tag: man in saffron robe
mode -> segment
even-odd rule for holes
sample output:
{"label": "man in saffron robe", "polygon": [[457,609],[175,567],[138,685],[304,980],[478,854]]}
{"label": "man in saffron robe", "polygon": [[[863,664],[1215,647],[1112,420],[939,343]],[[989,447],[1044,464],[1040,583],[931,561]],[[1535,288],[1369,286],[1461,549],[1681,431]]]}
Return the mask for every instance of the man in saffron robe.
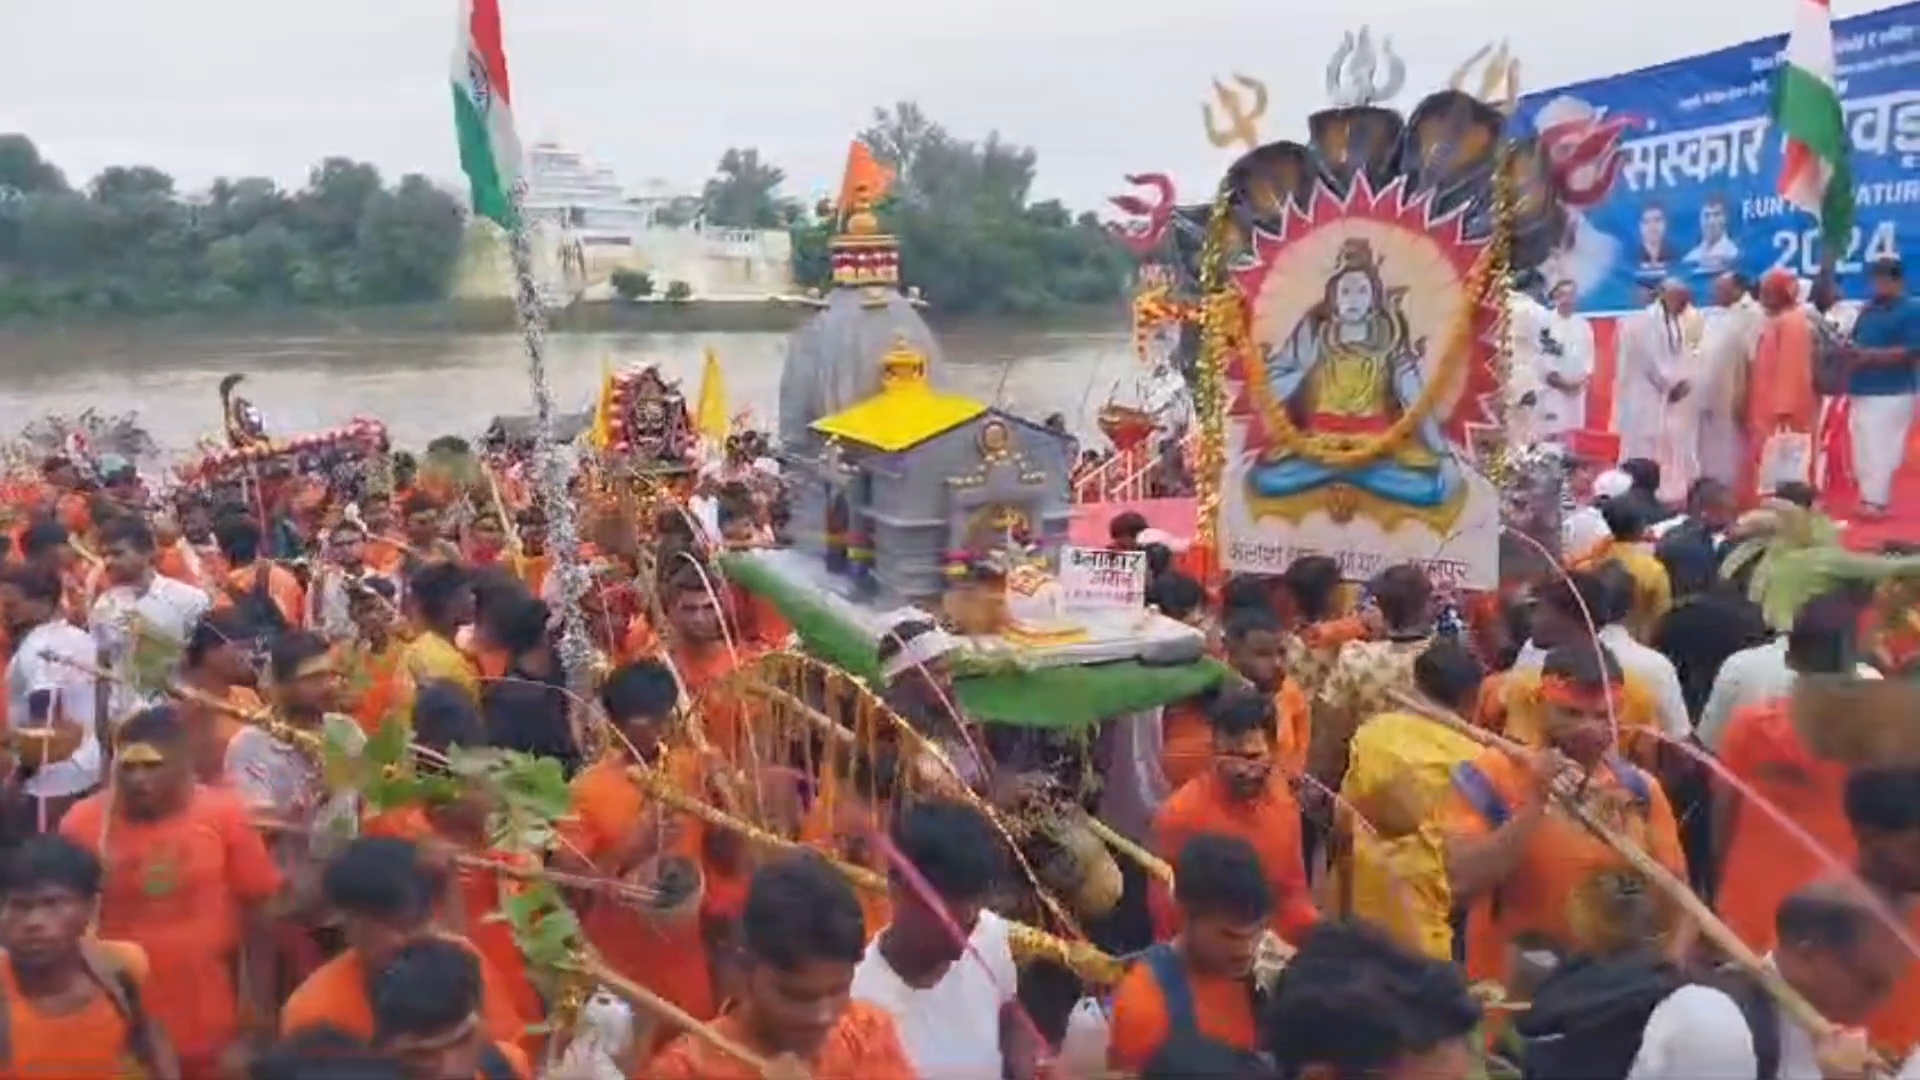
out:
{"label": "man in saffron robe", "polygon": [[1752,494],[1764,478],[1757,475],[1768,440],[1777,435],[1796,434],[1814,437],[1819,405],[1813,386],[1813,330],[1808,312],[1798,301],[1797,281],[1786,271],[1775,270],[1763,277],[1758,296],[1768,316],[1755,347],[1746,416],[1749,443],[1748,488]]}
{"label": "man in saffron robe", "polygon": [[[753,877],[742,917],[748,966],[744,992],[735,1008],[714,1023],[713,1030],[766,1061],[785,1061],[813,1076],[870,1080],[911,1080],[915,1075],[892,1018],[882,1007],[851,999],[855,971],[866,949],[862,913],[849,885],[840,873],[813,856],[796,856],[762,867]],[[678,1038],[641,1070],[650,1080],[759,1080],[761,1071],[718,1050],[691,1033]]]}

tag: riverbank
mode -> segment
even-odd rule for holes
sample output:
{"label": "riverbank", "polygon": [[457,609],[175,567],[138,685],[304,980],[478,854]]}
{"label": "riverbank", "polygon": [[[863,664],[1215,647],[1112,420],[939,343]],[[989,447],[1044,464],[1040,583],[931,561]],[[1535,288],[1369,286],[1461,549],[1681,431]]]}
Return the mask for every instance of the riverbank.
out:
{"label": "riverbank", "polygon": [[[69,318],[0,321],[0,356],[9,339],[54,339],[71,332],[168,333],[259,335],[419,333],[441,331],[454,334],[512,333],[520,329],[512,302],[504,299],[374,307],[260,309],[218,313],[192,312],[146,317],[86,315]],[[807,304],[776,301],[633,302],[617,300],[582,302],[549,314],[549,331],[561,333],[709,334],[732,333],[791,333],[816,310]],[[1103,305],[1065,310],[1043,318],[968,317],[946,320],[935,307],[926,310],[927,321],[938,329],[966,330],[986,325],[1016,329],[1108,330],[1126,324],[1123,309]]]}

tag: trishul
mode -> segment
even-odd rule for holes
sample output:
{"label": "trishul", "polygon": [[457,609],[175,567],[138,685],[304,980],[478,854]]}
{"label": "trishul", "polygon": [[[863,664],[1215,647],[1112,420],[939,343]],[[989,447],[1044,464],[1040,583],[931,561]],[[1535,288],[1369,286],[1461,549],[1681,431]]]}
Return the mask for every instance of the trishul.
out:
{"label": "trishul", "polygon": [[[1520,61],[1511,54],[1508,44],[1503,41],[1497,47],[1491,44],[1483,45],[1456,69],[1448,84],[1451,89],[1471,93],[1480,100],[1509,116],[1513,113],[1520,91]],[[1478,92],[1468,91],[1465,84],[1476,65],[1480,65],[1484,61]]]}
{"label": "trishul", "polygon": [[[1263,82],[1244,75],[1235,74],[1232,78],[1241,90],[1234,90],[1217,78],[1213,82],[1215,96],[1226,124],[1219,123],[1212,105],[1203,103],[1203,115],[1209,140],[1218,148],[1227,148],[1242,144],[1248,151],[1259,147],[1258,125],[1266,113],[1269,101],[1268,90]],[[1251,106],[1245,105],[1242,91],[1251,96]]]}

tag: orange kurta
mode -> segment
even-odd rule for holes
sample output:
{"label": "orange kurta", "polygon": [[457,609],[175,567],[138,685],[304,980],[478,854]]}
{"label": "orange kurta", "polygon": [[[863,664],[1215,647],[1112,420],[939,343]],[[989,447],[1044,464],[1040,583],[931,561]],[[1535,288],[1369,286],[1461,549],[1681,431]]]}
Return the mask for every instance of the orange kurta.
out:
{"label": "orange kurta", "polygon": [[[1525,931],[1565,945],[1575,940],[1571,901],[1599,874],[1630,870],[1630,865],[1613,849],[1558,812],[1549,813],[1531,837],[1514,870],[1494,889],[1499,899],[1497,921],[1479,920],[1469,931],[1468,971],[1474,978],[1505,978],[1506,954],[1504,942]],[[1644,849],[1677,876],[1685,880],[1685,862],[1670,804],[1657,782],[1643,771],[1639,775],[1648,795],[1644,811],[1633,805],[1635,798],[1618,771],[1634,767],[1620,762],[1595,768],[1587,789],[1597,815]],[[1510,815],[1517,815],[1532,799],[1532,782],[1522,766],[1504,752],[1493,749],[1466,766],[1482,776]],[[1441,828],[1448,837],[1467,839],[1487,836],[1497,827],[1457,781],[1441,813]],[[1487,897],[1477,898],[1475,907],[1485,909]]]}
{"label": "orange kurta", "polygon": [[[289,997],[281,1012],[281,1032],[286,1035],[327,1025],[357,1039],[370,1040],[374,1034],[374,1018],[367,989],[372,975],[358,951],[350,948],[315,970]],[[495,1041],[516,1044],[523,1038],[529,1018],[523,1018],[512,1005],[503,978],[470,941],[448,935],[473,951],[481,969],[482,985],[481,1015],[488,1036]]]}
{"label": "orange kurta", "polygon": [[[1157,812],[1152,829],[1152,847],[1164,860],[1175,861],[1186,842],[1204,833],[1240,838],[1253,847],[1272,891],[1275,907],[1270,925],[1285,941],[1296,942],[1320,918],[1312,901],[1306,876],[1301,835],[1301,811],[1289,788],[1289,779],[1276,769],[1263,793],[1248,802],[1232,798],[1215,772],[1205,772],[1175,792]],[[1170,930],[1177,921],[1177,912],[1162,911],[1161,930]]]}
{"label": "orange kurta", "polygon": [[[30,1005],[17,984],[11,964],[0,953],[0,986],[9,1015],[7,1019],[10,1056],[4,1071],[8,1077],[114,1077],[140,1075],[128,1052],[128,1023],[104,992],[97,994],[76,1012],[58,1016],[41,1013]],[[137,944],[103,940],[96,946],[109,966],[127,973],[141,992],[142,1001],[157,1015],[150,990],[151,963]]]}
{"label": "orange kurta", "polygon": [[[512,927],[498,916],[503,888],[510,893],[518,889],[518,882],[499,873],[463,864],[455,868],[464,924],[456,927],[500,976],[502,989],[520,1016],[534,1019],[546,1013],[528,977],[523,954],[513,939]],[[438,836],[425,812],[415,806],[369,818],[364,824],[364,834],[392,836],[417,843]],[[538,859],[496,851],[477,851],[469,853],[475,858],[506,867],[537,869]]]}
{"label": "orange kurta", "polygon": [[[602,895],[588,899],[582,921],[586,935],[615,970],[668,999],[698,1019],[712,1018],[717,1008],[708,953],[697,917],[666,924],[655,923],[637,910]],[[561,849],[582,856],[607,874],[621,874],[632,868],[609,864],[642,826],[648,810],[647,798],[626,774],[627,762],[617,757],[594,763],[572,781],[573,817],[561,824]],[[667,767],[683,790],[699,790],[697,760],[688,754],[672,754]],[[702,844],[699,823],[685,820],[679,838],[666,853],[699,859]]]}
{"label": "orange kurta", "polygon": [[154,969],[145,1000],[185,1060],[203,1062],[214,1060],[238,1035],[237,997],[231,966],[241,943],[243,907],[267,901],[280,890],[281,876],[259,833],[251,826],[244,806],[227,792],[200,787],[180,812],[158,821],[137,821],[118,814],[107,824],[107,794],[96,794],[76,804],[61,823],[61,834],[102,854],[106,869],[100,923],[102,935],[140,945]]}
{"label": "orange kurta", "polygon": [[[1844,794],[1848,770],[1844,765],[1822,760],[1808,750],[1793,724],[1787,699],[1778,699],[1736,710],[1726,730],[1721,750],[1722,762],[1737,779],[1752,788],[1755,797],[1743,797],[1737,815],[1734,837],[1725,859],[1717,909],[1724,921],[1758,952],[1767,952],[1775,942],[1775,913],[1781,901],[1806,882],[1851,865],[1857,848],[1844,812]],[[1769,803],[1807,834],[1803,839],[1769,812],[1760,802]]]}
{"label": "orange kurta", "polygon": [[[1148,963],[1134,963],[1114,991],[1110,1024],[1109,1067],[1120,1072],[1137,1075],[1173,1034],[1165,996]],[[1194,1019],[1200,1035],[1243,1051],[1257,1051],[1257,1025],[1250,988],[1244,980],[1201,974],[1188,967],[1186,976],[1193,1000]]]}
{"label": "orange kurta", "polygon": [[1797,306],[1770,317],[1757,340],[1748,392],[1747,431],[1756,444],[1780,428],[1811,433],[1819,408],[1812,377],[1813,332],[1808,313]]}
{"label": "orange kurta", "polygon": [[[904,1049],[892,1017],[878,1006],[852,1000],[817,1055],[805,1064],[809,1074],[822,1080],[915,1080],[916,1075]],[[648,1080],[760,1080],[759,1070],[715,1049],[694,1035],[681,1035],[641,1070]],[[719,1034],[745,1046],[752,1043],[739,1018],[729,1015],[711,1025]]]}
{"label": "orange kurta", "polygon": [[1163,709],[1160,767],[1170,789],[1176,790],[1206,771],[1212,761],[1212,740],[1211,729],[1202,700],[1190,698],[1170,704]]}
{"label": "orange kurta", "polygon": [[369,735],[376,734],[387,718],[398,718],[402,724],[410,723],[415,690],[414,680],[406,665],[407,652],[404,644],[394,639],[378,653],[362,645],[355,645],[345,649],[346,693],[344,708]]}

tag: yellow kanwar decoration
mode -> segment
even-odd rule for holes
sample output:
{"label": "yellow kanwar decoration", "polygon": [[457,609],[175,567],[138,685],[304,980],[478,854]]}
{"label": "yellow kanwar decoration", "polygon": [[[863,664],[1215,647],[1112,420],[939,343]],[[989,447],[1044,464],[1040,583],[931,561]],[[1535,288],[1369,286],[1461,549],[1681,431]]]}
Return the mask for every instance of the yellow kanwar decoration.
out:
{"label": "yellow kanwar decoration", "polygon": [[701,383],[694,418],[694,426],[698,433],[717,447],[724,445],[730,431],[730,424],[724,375],[715,349],[710,346],[706,349]]}

